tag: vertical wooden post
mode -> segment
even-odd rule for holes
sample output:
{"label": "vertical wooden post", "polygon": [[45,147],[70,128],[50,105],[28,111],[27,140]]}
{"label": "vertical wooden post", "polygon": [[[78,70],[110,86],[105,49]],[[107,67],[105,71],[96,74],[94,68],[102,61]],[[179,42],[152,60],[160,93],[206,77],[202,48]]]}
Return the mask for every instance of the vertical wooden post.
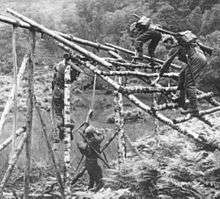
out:
{"label": "vertical wooden post", "polygon": [[30,180],[29,173],[30,175],[31,157],[31,138],[32,128],[33,108],[33,102],[34,86],[33,82],[34,66],[34,60],[35,46],[36,40],[35,35],[35,31],[30,31],[30,47],[29,58],[28,77],[28,83],[29,87],[28,89],[27,108],[27,121],[26,126],[27,128],[26,133],[27,131],[26,150],[25,148],[26,156],[25,170],[24,177],[24,199],[28,199],[28,196],[30,187],[29,186]]}
{"label": "vertical wooden post", "polygon": [[65,198],[64,193],[64,189],[61,176],[59,169],[57,165],[55,155],[52,149],[46,129],[46,125],[43,120],[41,112],[39,107],[35,96],[34,97],[34,104],[40,121],[42,128],[43,135],[45,139],[48,149],[51,160],[52,160],[56,175],[58,183],[59,183],[60,187],[61,194],[62,198],[63,199]]}
{"label": "vertical wooden post", "polygon": [[65,186],[64,184],[65,192],[65,197],[66,199],[70,199],[71,197],[71,181],[70,176],[71,166],[70,162],[71,152],[71,124],[70,105],[71,85],[71,66],[67,64],[67,62],[65,59],[65,64],[66,66],[64,80],[65,80],[64,95],[64,123],[65,127],[64,140],[64,176]]}
{"label": "vertical wooden post", "polygon": [[12,143],[12,151],[11,149],[12,154],[11,155],[14,153],[16,133],[17,127],[17,61],[16,44],[16,33],[17,27],[15,26],[13,26],[12,37],[12,52],[13,60],[14,76],[14,94],[13,98],[14,106],[14,115],[13,126],[13,130],[12,134],[13,132]]}
{"label": "vertical wooden post", "polygon": [[[124,125],[123,108],[123,99],[122,94],[117,91],[114,91],[114,95],[115,113],[115,117],[116,131],[118,131],[118,167],[120,170],[120,165],[125,162],[126,154],[126,145],[124,131]],[[115,77],[115,81],[117,81],[120,86],[122,83],[122,77]]]}

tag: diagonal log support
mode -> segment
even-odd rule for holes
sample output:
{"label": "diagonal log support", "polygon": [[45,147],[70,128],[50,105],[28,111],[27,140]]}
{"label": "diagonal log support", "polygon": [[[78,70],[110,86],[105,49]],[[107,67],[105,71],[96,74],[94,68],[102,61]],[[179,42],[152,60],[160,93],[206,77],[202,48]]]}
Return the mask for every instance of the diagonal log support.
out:
{"label": "diagonal log support", "polygon": [[63,199],[65,198],[64,192],[64,188],[61,176],[61,174],[57,165],[55,155],[52,148],[51,144],[49,140],[48,134],[46,130],[46,124],[44,123],[40,109],[35,96],[34,97],[34,102],[35,108],[37,112],[42,128],[42,132],[46,142],[48,149],[51,160],[52,160],[57,179],[58,182],[60,187],[60,190],[62,198]]}
{"label": "diagonal log support", "polygon": [[0,198],[4,198],[2,196],[4,187],[8,180],[15,166],[20,154],[21,154],[23,148],[26,140],[27,140],[27,133],[25,133],[23,134],[21,139],[17,145],[17,148],[15,149],[13,155],[12,153],[11,161],[9,163],[8,167],[0,184],[0,196],[1,196]]}
{"label": "diagonal log support", "polygon": [[[13,135],[12,135],[4,141],[0,146],[0,151],[4,150],[12,141],[13,137]],[[21,127],[23,128],[20,128],[16,131],[15,138],[19,137],[21,135],[26,131],[26,127]]]}
{"label": "diagonal log support", "polygon": [[34,31],[30,31],[29,36],[29,40],[30,44],[29,49],[29,58],[28,77],[28,85],[29,85],[28,89],[28,93],[27,106],[28,106],[27,111],[27,117],[26,121],[27,133],[26,146],[25,150],[26,158],[25,166],[24,181],[24,199],[28,199],[29,192],[30,188],[30,180],[31,160],[31,138],[32,130],[33,110],[33,104],[34,84],[33,76],[34,72],[34,60],[35,48],[36,40],[35,33]]}
{"label": "diagonal log support", "polygon": [[[3,107],[5,107],[3,112],[2,113],[0,123],[0,135],[2,134],[2,130],[7,116],[9,113],[13,103],[14,94],[15,90],[15,85],[14,85],[9,95],[6,105]],[[22,63],[17,76],[17,88],[21,87],[20,86],[21,81],[23,77],[25,70],[28,60],[28,56],[26,54],[23,59]]]}

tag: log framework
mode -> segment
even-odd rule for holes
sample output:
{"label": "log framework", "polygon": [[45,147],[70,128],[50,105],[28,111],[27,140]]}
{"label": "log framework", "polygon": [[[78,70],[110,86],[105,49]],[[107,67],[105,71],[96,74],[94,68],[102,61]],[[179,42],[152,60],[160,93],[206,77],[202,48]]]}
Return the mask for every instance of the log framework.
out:
{"label": "log framework", "polygon": [[[57,178],[60,188],[61,198],[71,198],[71,183],[70,174],[71,167],[70,163],[71,143],[70,98],[70,67],[68,64],[65,71],[64,117],[65,127],[64,145],[65,143],[64,157],[65,171],[63,180],[57,166],[54,154],[46,133],[46,126],[43,121],[34,93],[33,88],[34,55],[35,49],[35,35],[37,32],[45,34],[53,38],[58,44],[61,47],[71,55],[72,59],[71,61],[82,69],[82,71],[86,68],[88,69],[112,86],[115,91],[116,132],[113,136],[104,146],[101,152],[105,149],[114,138],[118,136],[118,151],[119,165],[124,162],[126,155],[125,139],[131,144],[129,137],[124,133],[123,107],[122,96],[126,97],[129,101],[149,114],[157,120],[169,126],[180,133],[184,135],[191,140],[202,145],[212,152],[216,150],[220,150],[220,142],[201,138],[199,134],[193,133],[186,129],[182,128],[179,124],[189,120],[193,117],[189,114],[183,117],[171,119],[161,112],[167,110],[173,110],[178,108],[178,104],[175,101],[173,93],[177,92],[177,86],[163,86],[158,83],[152,86],[153,79],[157,77],[164,61],[157,59],[153,60],[158,64],[154,67],[149,65],[150,58],[144,55],[144,59],[138,63],[133,63],[129,60],[124,60],[119,54],[120,52],[132,55],[134,55],[134,52],[111,44],[100,44],[85,40],[63,33],[51,30],[20,14],[10,9],[7,11],[12,15],[18,19],[16,20],[4,16],[0,16],[0,21],[13,25],[13,41],[14,79],[14,85],[8,101],[2,114],[0,122],[0,135],[6,118],[10,110],[13,100],[15,105],[14,112],[14,116],[13,135],[0,145],[0,151],[13,142],[14,147],[16,142],[17,147],[12,150],[11,159],[6,172],[0,184],[0,194],[3,196],[4,187],[11,174],[13,169],[24,146],[26,150],[26,164],[25,175],[24,198],[29,198],[30,192],[29,177],[31,153],[31,140],[33,109],[35,105],[42,127],[42,132],[45,138],[54,167]],[[28,60],[29,62],[28,77],[29,87],[28,104],[27,121],[26,126],[17,130],[16,117],[17,89],[23,75]],[[28,56],[25,56],[21,67],[17,75],[17,68],[15,34],[17,27],[24,28],[30,30],[30,50]],[[213,93],[206,93],[198,91],[197,100],[205,100],[214,107],[209,109],[200,111],[198,119],[208,126],[213,126],[213,124],[203,116],[220,111],[220,103],[213,98]],[[88,46],[109,52],[112,58],[102,58],[78,45]],[[174,72],[164,73],[163,78],[177,80],[179,72],[180,66],[171,63],[172,68]],[[139,79],[143,84],[126,86],[122,84],[122,77],[134,77]],[[146,94],[153,94],[153,104],[148,105],[143,102],[135,95],[139,93]],[[158,104],[158,97],[163,94],[168,99],[168,103]],[[122,66],[126,70],[117,70],[114,68],[121,68]],[[99,69],[99,65],[103,66],[107,69]],[[137,150],[136,154],[143,158]],[[112,75],[115,79],[111,79]],[[78,53],[73,53],[75,51]]]}

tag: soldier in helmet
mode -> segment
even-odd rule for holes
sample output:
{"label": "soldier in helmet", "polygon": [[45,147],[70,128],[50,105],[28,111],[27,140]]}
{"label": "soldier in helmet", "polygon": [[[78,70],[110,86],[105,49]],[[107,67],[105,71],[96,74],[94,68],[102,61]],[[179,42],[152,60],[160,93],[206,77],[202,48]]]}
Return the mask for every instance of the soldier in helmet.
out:
{"label": "soldier in helmet", "polygon": [[[52,84],[52,108],[53,106],[55,120],[56,126],[58,130],[59,136],[59,138],[55,138],[55,143],[58,142],[64,138],[64,119],[63,115],[64,103],[64,75],[66,66],[66,62],[69,61],[70,57],[68,54],[65,54],[64,56],[64,60],[60,62],[54,66],[54,74]],[[77,66],[71,65],[71,81],[72,83],[77,80],[77,78],[79,75],[81,71]]]}
{"label": "soldier in helmet", "polygon": [[[204,49],[201,49],[196,41],[196,36],[194,35],[189,31],[185,31],[180,33],[179,37],[175,38],[171,36],[166,38],[163,42],[164,43],[166,48],[171,50],[170,51],[170,58],[175,52],[177,55],[178,59],[186,64],[186,67],[183,68],[180,74],[178,86],[178,88],[180,91],[180,97],[178,100],[180,106],[187,110],[183,110],[182,113],[190,113],[195,116],[199,116],[199,112],[197,104],[196,91],[196,82],[204,69],[207,67],[207,59],[205,55],[205,53],[210,53]],[[190,102],[188,107],[185,106],[185,95],[189,100]]]}
{"label": "soldier in helmet", "polygon": [[136,58],[142,58],[143,56],[143,46],[147,41],[151,41],[150,42],[148,46],[148,51],[149,55],[151,58],[155,57],[155,50],[158,44],[162,37],[162,34],[158,31],[156,29],[157,26],[153,25],[150,18],[143,16],[138,21],[131,24],[129,29],[129,33],[130,37],[134,38],[135,57]]}
{"label": "soldier in helmet", "polygon": [[[95,151],[99,152],[100,154],[100,145],[101,143],[104,139],[104,135],[98,132],[93,126],[89,125],[84,131],[84,135],[87,141],[86,143],[85,139],[83,142],[79,143],[77,143],[77,145],[80,151],[86,158],[85,163],[86,169],[89,175],[89,185],[88,189],[94,189],[92,190],[97,191],[103,186],[102,177],[102,170],[98,163],[98,159],[97,155]],[[94,187],[95,183],[97,185]]]}

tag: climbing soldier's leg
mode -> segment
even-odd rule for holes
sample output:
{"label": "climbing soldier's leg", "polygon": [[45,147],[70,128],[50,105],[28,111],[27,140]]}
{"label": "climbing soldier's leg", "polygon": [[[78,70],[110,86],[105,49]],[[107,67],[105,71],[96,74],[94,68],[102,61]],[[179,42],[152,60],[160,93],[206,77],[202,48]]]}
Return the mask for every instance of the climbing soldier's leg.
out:
{"label": "climbing soldier's leg", "polygon": [[[103,177],[102,174],[102,170],[100,166],[98,165],[97,160],[95,161],[90,161],[86,162],[86,166],[89,176],[90,179],[89,188],[91,188],[95,185],[93,184],[96,183],[96,187],[94,189],[95,192],[99,187],[99,189],[103,186],[102,177]],[[90,186],[91,184],[92,186],[92,187]]]}
{"label": "climbing soldier's leg", "polygon": [[186,93],[185,86],[185,70],[182,70],[179,76],[178,89],[180,91],[180,95],[178,101],[179,106],[185,109],[185,97]]}
{"label": "climbing soldier's leg", "polygon": [[190,114],[196,115],[200,114],[199,113],[197,101],[196,94],[196,86],[194,85],[189,85],[186,89],[186,91],[187,97],[190,103],[189,106],[189,111],[192,113]]}
{"label": "climbing soldier's leg", "polygon": [[89,184],[88,189],[92,189],[94,187],[95,181],[93,173],[91,170],[92,169],[87,168],[88,173],[89,177]]}
{"label": "climbing soldier's leg", "polygon": [[52,102],[55,115],[54,115],[55,117],[56,127],[59,133],[59,139],[61,139],[61,141],[64,137],[64,119],[63,115],[64,103],[64,98],[63,100],[64,94],[64,90],[60,88],[57,86],[55,86],[53,91],[53,95]]}
{"label": "climbing soldier's leg", "polygon": [[185,88],[187,97],[189,101],[188,111],[187,109],[186,113],[190,113],[195,116],[198,116],[199,112],[198,109],[196,93],[196,87],[195,80],[190,68],[188,67],[187,66],[185,73]]}
{"label": "climbing soldier's leg", "polygon": [[148,41],[150,38],[149,39],[149,34],[150,33],[146,32],[141,34],[135,39],[134,43],[135,51],[135,57],[138,58],[142,58],[143,56],[143,47],[144,43]]}
{"label": "climbing soldier's leg", "polygon": [[96,186],[94,190],[96,192],[102,188],[104,184],[103,183],[102,177],[103,179],[102,171],[101,167],[97,164],[96,172],[95,179]]}

